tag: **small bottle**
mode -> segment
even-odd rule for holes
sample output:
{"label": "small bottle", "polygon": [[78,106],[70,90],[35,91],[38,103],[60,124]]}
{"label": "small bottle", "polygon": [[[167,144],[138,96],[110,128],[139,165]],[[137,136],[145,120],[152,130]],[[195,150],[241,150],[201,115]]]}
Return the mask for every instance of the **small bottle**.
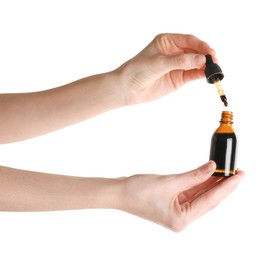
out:
{"label": "small bottle", "polygon": [[236,167],[237,145],[237,138],[232,126],[233,122],[233,112],[227,111],[223,111],[222,116],[220,121],[220,125],[215,131],[213,135],[211,140],[210,157],[209,159],[215,161],[216,165],[216,169],[213,176],[228,177],[235,175]]}

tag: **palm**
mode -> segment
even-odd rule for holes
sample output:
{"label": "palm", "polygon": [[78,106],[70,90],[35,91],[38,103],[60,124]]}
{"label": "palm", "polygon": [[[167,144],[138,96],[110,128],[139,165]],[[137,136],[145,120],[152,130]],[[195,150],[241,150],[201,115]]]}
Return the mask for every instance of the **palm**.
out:
{"label": "palm", "polygon": [[185,191],[184,191],[178,195],[177,200],[177,202],[182,210],[185,208],[186,202],[187,204],[189,203],[191,204],[194,200],[203,195],[211,189],[218,183],[224,179],[222,177],[218,178],[214,176],[212,177],[211,177],[206,181]]}
{"label": "palm", "polygon": [[[121,69],[126,72],[121,75],[126,75],[128,82],[127,87],[131,90],[126,103],[133,104],[155,100],[174,91],[188,82],[194,80],[204,77],[203,67],[205,62],[205,58],[203,55],[210,53],[214,57],[215,55],[214,50],[210,48],[208,44],[191,35],[163,34],[164,35],[159,35],[144,49],[137,55],[122,66]],[[203,59],[195,62],[197,55],[204,58]]]}
{"label": "palm", "polygon": [[134,103],[148,102],[151,101],[156,100],[176,90],[182,86],[189,81],[199,78],[204,77],[204,71],[196,69],[194,70],[185,71],[183,70],[174,70],[167,73],[161,76],[160,73],[157,79],[157,74],[153,73],[155,72],[150,73],[156,78],[151,80],[151,77],[143,77],[141,81],[138,85],[137,80],[133,80],[133,88],[137,89],[134,95]]}

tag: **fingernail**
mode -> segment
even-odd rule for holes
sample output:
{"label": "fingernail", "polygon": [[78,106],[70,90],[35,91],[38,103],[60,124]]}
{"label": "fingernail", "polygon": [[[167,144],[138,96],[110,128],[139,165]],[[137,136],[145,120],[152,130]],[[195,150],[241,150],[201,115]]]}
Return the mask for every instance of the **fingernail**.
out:
{"label": "fingernail", "polygon": [[208,172],[213,172],[215,169],[216,165],[214,161],[210,161],[208,162],[204,165],[204,168],[207,173]]}
{"label": "fingernail", "polygon": [[240,170],[242,169],[237,168],[236,173],[236,175],[240,176],[242,179],[245,175],[244,171]]}
{"label": "fingernail", "polygon": [[203,55],[198,54],[194,57],[195,63],[197,66],[203,66],[205,64],[206,60],[205,56]]}

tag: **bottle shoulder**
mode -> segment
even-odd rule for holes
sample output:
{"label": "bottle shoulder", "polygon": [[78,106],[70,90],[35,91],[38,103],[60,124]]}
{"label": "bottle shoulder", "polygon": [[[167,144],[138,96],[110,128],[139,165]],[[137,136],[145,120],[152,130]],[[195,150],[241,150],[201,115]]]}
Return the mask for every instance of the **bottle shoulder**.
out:
{"label": "bottle shoulder", "polygon": [[235,132],[231,124],[221,124],[215,131],[215,133],[234,133],[235,135]]}

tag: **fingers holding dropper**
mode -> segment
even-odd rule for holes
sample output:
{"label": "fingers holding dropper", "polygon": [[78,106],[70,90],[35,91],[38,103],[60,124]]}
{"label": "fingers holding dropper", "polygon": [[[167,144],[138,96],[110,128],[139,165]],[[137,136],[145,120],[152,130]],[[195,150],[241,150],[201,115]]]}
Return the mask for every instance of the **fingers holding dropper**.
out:
{"label": "fingers holding dropper", "polygon": [[220,67],[217,63],[214,63],[212,58],[210,54],[206,55],[206,66],[204,70],[205,75],[208,83],[213,84],[216,86],[217,90],[222,102],[223,102],[225,106],[229,106],[228,105],[227,99],[221,86],[220,82],[224,77],[224,75]]}

